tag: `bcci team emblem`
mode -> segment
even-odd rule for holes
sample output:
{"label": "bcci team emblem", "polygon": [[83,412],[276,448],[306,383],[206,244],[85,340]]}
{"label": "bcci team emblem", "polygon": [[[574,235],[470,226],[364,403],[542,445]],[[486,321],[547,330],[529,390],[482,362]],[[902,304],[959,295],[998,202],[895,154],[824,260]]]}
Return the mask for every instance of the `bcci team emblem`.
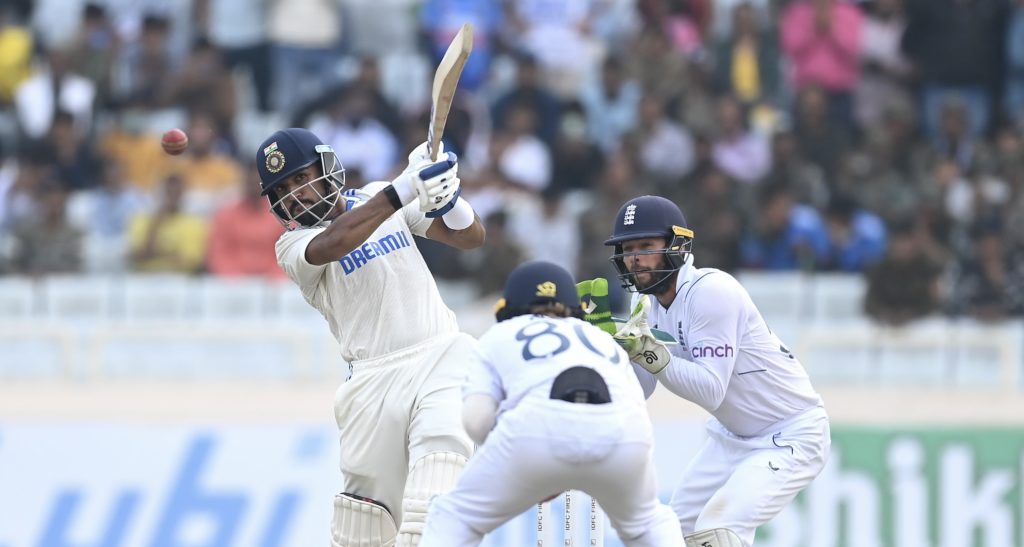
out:
{"label": "bcci team emblem", "polygon": [[548,281],[537,285],[537,289],[536,296],[542,297],[553,298],[556,296],[556,285],[552,282]]}
{"label": "bcci team emblem", "polygon": [[623,219],[623,225],[633,225],[635,221],[635,216],[636,204],[630,204],[626,209]]}
{"label": "bcci team emblem", "polygon": [[285,155],[280,151],[275,149],[267,155],[265,163],[267,170],[271,173],[277,173],[281,171],[285,165]]}

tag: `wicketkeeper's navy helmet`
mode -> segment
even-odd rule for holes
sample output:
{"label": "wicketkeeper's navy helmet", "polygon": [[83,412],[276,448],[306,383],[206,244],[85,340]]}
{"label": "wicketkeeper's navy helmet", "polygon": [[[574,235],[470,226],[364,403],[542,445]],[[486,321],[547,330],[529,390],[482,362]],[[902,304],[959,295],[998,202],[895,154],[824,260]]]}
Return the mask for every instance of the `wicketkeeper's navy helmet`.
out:
{"label": "wicketkeeper's navy helmet", "polygon": [[[610,259],[624,288],[646,294],[655,293],[660,286],[684,265],[691,248],[694,234],[688,227],[683,213],[675,203],[662,197],[646,195],[627,201],[617,213],[611,237],[605,241],[605,245],[614,246],[614,253]],[[650,273],[661,276],[644,288],[638,287],[634,274],[630,272],[626,264],[626,258],[640,254],[663,254],[667,263],[667,268],[651,270]],[[627,253],[623,253],[623,243],[627,241],[647,238],[664,238],[665,248]]]}
{"label": "wicketkeeper's navy helmet", "polygon": [[496,306],[496,318],[498,322],[529,313],[532,306],[559,303],[565,306],[573,316],[582,316],[582,310],[573,276],[563,268],[553,263],[542,261],[532,261],[520,265],[509,274],[504,289],[503,296]]}
{"label": "wicketkeeper's navy helmet", "polygon": [[[337,203],[345,184],[344,169],[332,148],[324,143],[311,131],[301,128],[289,128],[275,132],[262,143],[256,153],[256,162],[261,184],[261,194],[268,197],[272,211],[290,230],[298,225],[311,226],[321,223]],[[309,187],[319,199],[314,203],[306,203],[293,199],[286,202],[286,198],[293,197],[296,190],[286,195],[279,191],[280,184],[301,170],[318,163],[321,169],[319,176],[310,178],[302,187]],[[324,181],[323,185],[314,183]]]}

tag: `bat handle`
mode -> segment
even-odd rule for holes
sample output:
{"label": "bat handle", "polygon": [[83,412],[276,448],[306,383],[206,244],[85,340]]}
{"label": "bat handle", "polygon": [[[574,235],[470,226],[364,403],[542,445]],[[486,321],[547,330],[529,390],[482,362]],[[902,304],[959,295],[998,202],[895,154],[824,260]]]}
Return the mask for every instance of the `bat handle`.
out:
{"label": "bat handle", "polygon": [[440,174],[450,169],[456,165],[457,161],[457,155],[453,152],[448,152],[445,160],[428,166],[419,172],[419,177],[422,179],[428,179]]}

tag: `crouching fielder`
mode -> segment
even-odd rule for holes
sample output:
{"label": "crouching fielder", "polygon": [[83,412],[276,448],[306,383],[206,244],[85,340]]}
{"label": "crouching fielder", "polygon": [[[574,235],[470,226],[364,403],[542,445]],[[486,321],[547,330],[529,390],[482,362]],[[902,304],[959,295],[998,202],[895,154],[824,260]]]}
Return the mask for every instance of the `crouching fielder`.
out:
{"label": "crouching fielder", "polygon": [[498,323],[480,339],[479,358],[472,364],[463,393],[464,400],[463,421],[470,436],[481,445],[450,493],[433,498],[420,547],[461,547],[478,545],[486,534],[556,493],[581,489],[597,500],[627,546],[682,547],[683,539],[672,510],[658,501],[652,449],[653,437],[641,387],[631,369],[627,355],[608,334],[579,319],[581,312],[574,281],[567,271],[549,262],[530,262],[510,273],[497,312]]}

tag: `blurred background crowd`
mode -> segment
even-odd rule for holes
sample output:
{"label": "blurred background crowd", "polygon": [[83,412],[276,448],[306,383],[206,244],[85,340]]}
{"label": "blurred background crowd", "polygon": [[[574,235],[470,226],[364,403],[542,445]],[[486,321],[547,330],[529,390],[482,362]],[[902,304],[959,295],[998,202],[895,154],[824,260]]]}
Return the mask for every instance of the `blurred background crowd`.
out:
{"label": "blurred background crowd", "polygon": [[[507,271],[526,258],[553,260],[582,277],[613,276],[604,242],[621,202],[646,192],[667,196],[681,206],[695,235],[696,265],[723,269],[854,273],[867,277],[866,312],[881,323],[898,324],[937,313],[991,320],[1024,313],[1024,0],[473,0],[6,0],[0,9],[0,276],[156,272],[281,278],[272,247],[282,228],[258,193],[255,146],[272,131],[285,126],[307,126],[338,151],[350,187],[394,176],[405,167],[407,152],[425,139],[432,70],[462,22],[474,23],[475,42],[445,134],[446,147],[459,153],[465,195],[487,224],[488,242],[469,254],[420,240],[435,276],[472,284],[482,296],[500,289]],[[187,130],[191,147],[178,158],[162,153],[159,134],[175,125]]]}

